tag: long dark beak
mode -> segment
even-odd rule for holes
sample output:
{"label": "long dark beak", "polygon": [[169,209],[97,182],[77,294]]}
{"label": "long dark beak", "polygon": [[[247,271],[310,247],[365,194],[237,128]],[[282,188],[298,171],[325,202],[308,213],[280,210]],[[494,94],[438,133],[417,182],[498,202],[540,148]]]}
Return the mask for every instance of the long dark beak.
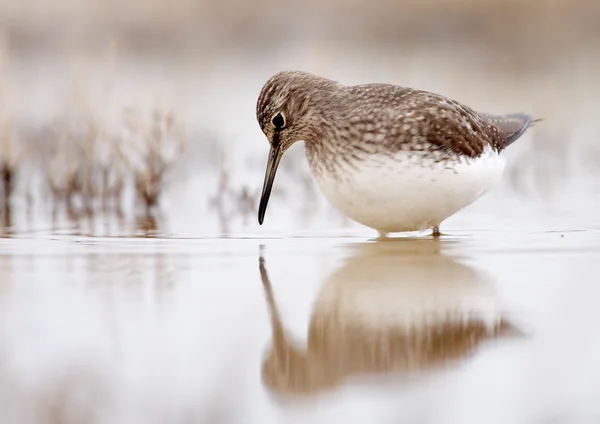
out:
{"label": "long dark beak", "polygon": [[280,147],[271,147],[269,154],[263,187],[262,193],[259,205],[258,217],[258,221],[261,226],[263,222],[266,210],[278,166],[282,155]]}

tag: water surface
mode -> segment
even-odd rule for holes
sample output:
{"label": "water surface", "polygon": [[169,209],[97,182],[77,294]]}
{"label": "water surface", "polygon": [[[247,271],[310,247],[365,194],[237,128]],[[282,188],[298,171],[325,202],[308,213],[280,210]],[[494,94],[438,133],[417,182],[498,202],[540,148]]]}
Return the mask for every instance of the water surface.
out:
{"label": "water surface", "polygon": [[417,236],[379,242],[367,236],[203,239],[96,238],[68,236],[23,236],[0,241],[0,422],[10,424],[53,422],[70,423],[323,422],[361,419],[380,422],[475,423],[484,422],[596,422],[600,417],[596,402],[600,378],[600,336],[593,323],[598,322],[600,236],[593,230],[555,232],[482,230],[455,232],[439,241]]}

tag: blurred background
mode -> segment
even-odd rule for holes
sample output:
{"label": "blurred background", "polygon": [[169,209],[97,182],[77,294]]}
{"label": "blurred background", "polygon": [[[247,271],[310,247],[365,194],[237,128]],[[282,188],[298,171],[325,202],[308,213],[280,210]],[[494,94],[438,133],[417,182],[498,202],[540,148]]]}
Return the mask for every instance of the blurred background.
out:
{"label": "blurred background", "polygon": [[[266,160],[267,142],[255,121],[255,102],[263,83],[281,69],[302,69],[348,83],[387,82],[435,91],[490,113],[524,112],[545,119],[507,152],[510,163],[500,204],[524,205],[535,201],[544,210],[557,207],[561,214],[577,211],[596,217],[600,196],[598,181],[600,157],[599,131],[596,121],[600,65],[600,5],[594,0],[433,0],[409,1],[309,0],[301,2],[258,0],[132,0],[125,2],[113,0],[4,0],[0,1],[0,200],[3,234],[47,230],[99,234],[164,234],[217,235],[257,231],[256,210]],[[330,208],[315,189],[303,156],[303,146],[297,145],[285,156],[262,233],[353,226]]]}

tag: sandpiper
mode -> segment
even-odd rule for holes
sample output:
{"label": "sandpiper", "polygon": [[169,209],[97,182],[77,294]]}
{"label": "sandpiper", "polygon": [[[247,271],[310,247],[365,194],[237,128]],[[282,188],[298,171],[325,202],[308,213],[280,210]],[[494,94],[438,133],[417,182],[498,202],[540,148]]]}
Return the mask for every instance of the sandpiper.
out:
{"label": "sandpiper", "polygon": [[257,121],[271,144],[257,220],[262,225],[278,165],[284,152],[297,141],[304,141],[309,166],[319,188],[332,205],[352,220],[376,230],[383,237],[389,233],[432,230],[435,237],[440,235],[439,226],[446,219],[473,202],[499,182],[505,166],[504,149],[520,137],[534,122],[531,116],[519,113],[497,116],[477,112],[465,105],[438,94],[412,88],[380,83],[349,86],[327,78],[300,71],[282,71],[273,76],[264,84],[257,101]]}

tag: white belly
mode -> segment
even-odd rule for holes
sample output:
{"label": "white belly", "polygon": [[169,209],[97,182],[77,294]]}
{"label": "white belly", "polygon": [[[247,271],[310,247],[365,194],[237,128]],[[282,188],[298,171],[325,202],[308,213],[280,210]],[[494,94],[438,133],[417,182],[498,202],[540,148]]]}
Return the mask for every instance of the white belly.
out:
{"label": "white belly", "polygon": [[398,152],[395,156],[372,154],[354,168],[349,166],[336,170],[337,177],[325,171],[314,172],[316,181],[328,201],[341,212],[353,220],[384,233],[427,230],[439,225],[443,221],[477,199],[500,181],[505,165],[505,159],[497,152],[489,148],[477,159],[462,158],[456,162],[436,163],[425,158],[423,152]]}

